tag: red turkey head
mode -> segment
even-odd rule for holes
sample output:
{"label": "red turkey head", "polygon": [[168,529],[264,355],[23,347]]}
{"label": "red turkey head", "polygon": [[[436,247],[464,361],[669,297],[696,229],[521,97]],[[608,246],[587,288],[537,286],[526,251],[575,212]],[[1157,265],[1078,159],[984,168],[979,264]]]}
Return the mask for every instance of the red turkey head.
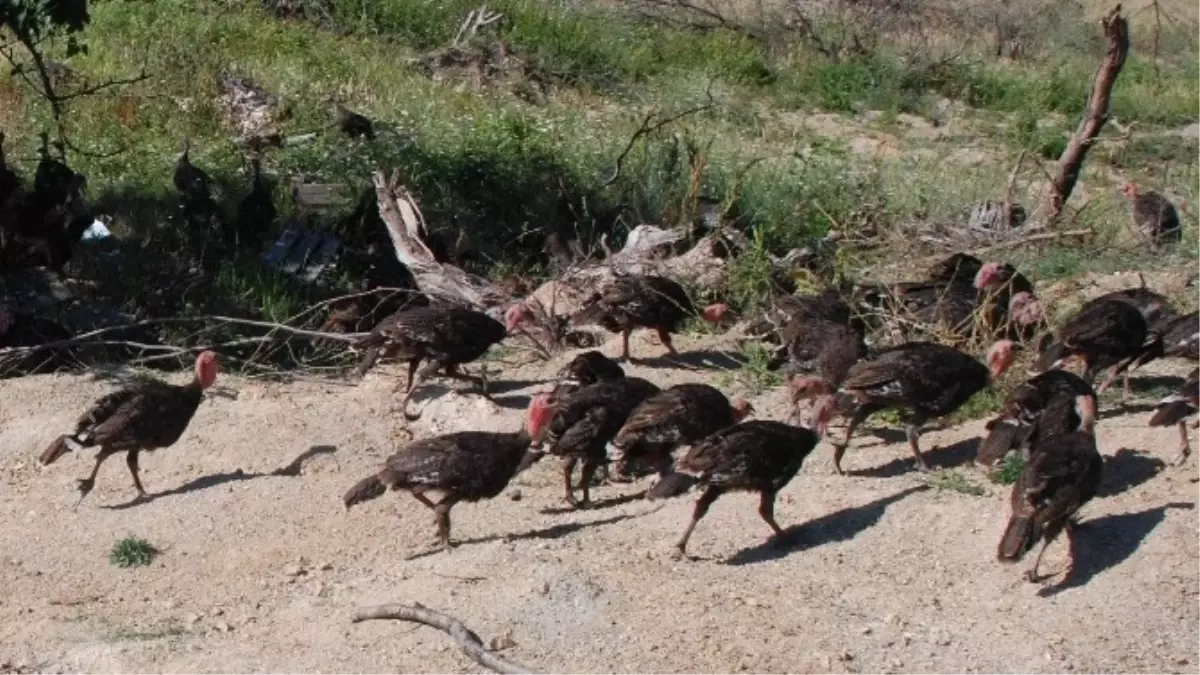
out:
{"label": "red turkey head", "polygon": [[974,287],[977,289],[984,289],[990,287],[993,282],[1000,276],[1000,263],[993,261],[984,264],[977,273],[974,280]]}
{"label": "red turkey head", "polygon": [[554,412],[550,395],[546,393],[539,393],[532,397],[528,410],[526,424],[526,429],[532,439],[536,440],[540,437],[541,433],[551,420]]}
{"label": "red turkey head", "polygon": [[212,386],[215,382],[218,370],[218,357],[216,353],[211,351],[204,351],[198,355],[195,364],[195,377],[202,389],[206,389]]}
{"label": "red turkey head", "polygon": [[701,314],[702,319],[711,324],[720,324],[725,318],[729,310],[729,306],[724,303],[715,303],[704,308]]}
{"label": "red turkey head", "polygon": [[6,307],[0,307],[0,336],[7,334],[7,333],[11,327],[12,319]]}
{"label": "red turkey head", "polygon": [[733,413],[733,418],[735,422],[739,422],[755,412],[751,403],[747,400],[741,397],[737,397],[731,402],[731,406]]}
{"label": "red turkey head", "polygon": [[1131,181],[1126,181],[1121,184],[1120,192],[1126,197],[1131,200],[1136,199],[1140,193],[1139,186],[1135,183]]}
{"label": "red turkey head", "polygon": [[1009,303],[1009,315],[1020,325],[1025,326],[1034,324],[1042,320],[1043,312],[1040,303],[1031,293],[1023,291],[1012,296]]}
{"label": "red turkey head", "polygon": [[1090,395],[1083,395],[1075,397],[1075,410],[1080,419],[1080,431],[1089,435],[1093,435],[1096,415],[1096,402],[1094,397]]}
{"label": "red turkey head", "polygon": [[986,361],[993,378],[998,378],[1005,373],[1012,363],[1015,358],[1015,343],[1010,340],[999,340],[988,350]]}
{"label": "red turkey head", "polygon": [[821,378],[797,374],[788,379],[788,385],[792,402],[795,403],[799,400],[833,393],[827,382]]}
{"label": "red turkey head", "polygon": [[524,322],[532,320],[534,317],[532,312],[524,302],[518,302],[508,309],[505,313],[505,323],[507,332],[511,334]]}

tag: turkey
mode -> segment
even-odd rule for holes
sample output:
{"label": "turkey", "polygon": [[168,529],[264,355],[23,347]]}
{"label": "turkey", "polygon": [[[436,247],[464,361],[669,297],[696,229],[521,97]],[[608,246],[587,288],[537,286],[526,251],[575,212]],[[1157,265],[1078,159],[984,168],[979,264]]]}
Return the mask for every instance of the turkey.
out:
{"label": "turkey", "polygon": [[624,371],[618,363],[596,350],[590,350],[578,354],[558,371],[551,399],[556,400],[569,394],[583,387],[602,381],[618,380],[625,377]]}
{"label": "turkey", "polygon": [[676,545],[679,556],[686,556],[686,546],[699,520],[703,518],[713,503],[725,492],[738,490],[758,492],[760,496],[759,515],[770,526],[776,539],[784,534],[774,518],[774,504],[776,495],[797,473],[805,459],[819,442],[820,436],[810,429],[772,420],[751,420],[723,428],[700,441],[676,462],[671,472],[647,492],[648,499],[661,499],[681,494],[697,481],[705,489],[696,502],[690,522]]}
{"label": "turkey", "polygon": [[[1093,385],[1099,370],[1108,369],[1108,376],[1095,393],[1102,394],[1122,370],[1128,367],[1143,351],[1147,336],[1147,323],[1142,314],[1131,303],[1110,299],[1088,304],[1059,328],[1056,335],[1046,334],[1038,345],[1038,356],[1032,368],[1038,373],[1064,366],[1069,360],[1082,359],[1085,369],[1083,379]],[[1127,385],[1123,402],[1129,394]]]}
{"label": "turkey", "polygon": [[1008,394],[998,415],[987,423],[988,435],[979,448],[976,461],[986,467],[992,466],[1010,450],[1019,447],[1027,449],[1038,444],[1039,440],[1055,435],[1077,431],[1081,422],[1075,411],[1075,400],[1081,396],[1090,398],[1095,406],[1096,393],[1090,385],[1078,376],[1068,371],[1055,369],[1035,376],[1020,385]]}
{"label": "turkey", "polygon": [[1200,361],[1200,312],[1193,312],[1182,316],[1164,316],[1148,327],[1149,337],[1148,342],[1129,370],[1134,370],[1154,360],[1167,357],[1184,359],[1190,362]]}
{"label": "turkey", "polygon": [[862,335],[847,325],[818,319],[801,322],[793,321],[785,328],[788,356],[794,371],[788,382],[792,405],[795,406],[802,400],[834,392],[854,365],[868,354]]}
{"label": "turkey", "polygon": [[1035,295],[1033,284],[1012,265],[992,261],[981,266],[974,280],[974,285],[983,297],[981,301],[991,308],[990,317],[1000,320],[989,327],[995,330],[1003,330],[1006,336],[1011,339],[1024,341],[1032,339],[1042,328],[1045,322],[1043,310]]}
{"label": "turkey", "polygon": [[873,413],[887,409],[903,410],[907,418],[906,432],[910,447],[922,471],[930,468],[918,446],[920,427],[928,420],[952,413],[1007,370],[1014,358],[1014,342],[1002,339],[991,346],[986,355],[986,366],[969,355],[951,347],[929,342],[907,343],[881,351],[874,358],[857,363],[846,376],[836,394],[826,396],[817,411],[817,427],[823,433],[834,412],[853,411],[843,441],[835,444],[834,467],[842,475],[841,461],[854,430]]}
{"label": "turkey", "polygon": [[1096,297],[1084,304],[1080,311],[1112,301],[1117,301],[1125,303],[1137,309],[1142,315],[1148,326],[1173,318],[1177,313],[1168,298],[1146,287],[1143,277],[1141,286],[1109,292]]}
{"label": "turkey", "polygon": [[1163,399],[1148,423],[1152,427],[1167,426],[1178,423],[1180,438],[1179,454],[1173,462],[1177,465],[1182,465],[1189,458],[1191,450],[1187,435],[1186,418],[1195,415],[1200,407],[1200,369],[1193,369],[1184,383],[1174,394]]}
{"label": "turkey", "polygon": [[190,162],[190,139],[184,138],[181,143],[182,152],[176,162],[173,177],[174,187],[190,202],[206,202],[211,199],[210,191],[211,179],[207,173]]}
{"label": "turkey", "polygon": [[[591,297],[573,318],[575,324],[597,323],[610,332],[619,332],[622,336],[622,360],[630,361],[629,338],[633,328],[642,327],[654,329],[671,356],[679,355],[672,343],[671,335],[685,319],[699,312],[682,286],[667,278],[648,275],[618,276],[609,284]],[[720,323],[728,310],[727,304],[719,303],[704,308],[699,314],[705,321],[715,324]]]}
{"label": "turkey", "polygon": [[639,461],[653,467],[662,477],[670,466],[673,451],[679,446],[693,444],[710,434],[740,421],[753,412],[751,404],[743,398],[735,398],[732,402],[719,390],[709,385],[697,383],[685,383],[670,387],[645,399],[631,413],[612,441],[610,456],[614,462],[617,478],[626,478],[631,465]]}
{"label": "turkey", "polygon": [[[385,318],[366,336],[351,344],[354,348],[366,351],[356,371],[357,376],[363,376],[381,355],[394,356],[408,362],[407,389],[400,405],[406,418],[413,422],[421,416],[408,413],[407,404],[414,390],[425,380],[441,369],[446,377],[476,383],[485,394],[487,382],[483,373],[477,378],[461,373],[458,366],[479,359],[492,345],[499,342],[531,315],[524,304],[518,303],[509,308],[505,316],[506,323],[502,324],[484,313],[466,308],[447,305],[407,308]],[[429,362],[418,371],[421,361]]]}
{"label": "turkey", "polygon": [[203,392],[215,383],[218,367],[217,355],[209,350],[199,354],[195,362],[193,380],[187,385],[172,385],[156,380],[141,382],[98,399],[92,408],[81,416],[71,434],[60,436],[47,447],[40,457],[41,465],[49,465],[70,452],[92,447],[100,447],[90,476],[79,481],[80,496],[76,508],[93,488],[96,475],[103,461],[113,454],[127,452],[127,462],[139,500],[148,497],[139,478],[138,459],[139,452],[169,447],[180,439],[203,399]]}
{"label": "turkey", "polygon": [[1135,182],[1125,182],[1121,187],[1122,194],[1131,202],[1136,230],[1148,238],[1155,247],[1163,243],[1176,242],[1181,239],[1181,230],[1180,221],[1175,206],[1167,199],[1155,191],[1144,191]]}
{"label": "turkey", "polygon": [[[57,201],[65,198],[74,185],[77,174],[61,161],[51,155],[49,147],[49,134],[43,130],[39,135],[41,143],[39,150],[39,162],[35,170],[34,191],[40,193],[51,196],[53,200]],[[55,146],[61,157],[63,154],[63,144],[55,142]]]}
{"label": "turkey", "polygon": [[415,442],[387,459],[381,471],[356,483],[343,497],[345,508],[379,497],[389,490],[406,490],[417,500],[434,512],[440,548],[444,551],[451,547],[450,530],[450,510],[459,501],[474,502],[492,498],[500,494],[516,474],[531,440],[546,423],[546,417],[550,411],[545,394],[539,394],[531,400],[525,427],[514,433],[466,431],[441,435]]}
{"label": "turkey", "polygon": [[974,281],[985,263],[976,257],[959,251],[935,263],[928,268],[926,275],[929,280],[946,283],[954,283],[968,281]]}
{"label": "turkey", "polygon": [[237,228],[235,232],[238,246],[248,246],[259,241],[262,235],[268,231],[276,216],[276,210],[270,189],[263,179],[261,171],[261,161],[257,156],[250,161],[252,182],[252,190],[238,203],[237,214]]}
{"label": "turkey", "polygon": [[1096,446],[1094,431],[1095,412],[1094,399],[1084,396],[1075,399],[1076,413],[1081,421],[1079,431],[1042,438],[1031,450],[1029,459],[1013,488],[1010,499],[1012,512],[998,548],[998,560],[1009,564],[1018,561],[1041,540],[1042,546],[1032,568],[1026,575],[1031,582],[1040,581],[1037,570],[1047,546],[1065,529],[1073,562],[1073,520],[1080,508],[1095,496],[1103,478],[1104,461]]}
{"label": "turkey", "polygon": [[326,100],[331,104],[334,123],[342,133],[351,138],[365,138],[372,141],[375,137],[372,120],[360,114],[347,109],[341,102],[331,98]]}
{"label": "turkey", "polygon": [[[607,460],[606,446],[623,426],[632,411],[646,398],[660,391],[657,386],[641,378],[626,377],[617,380],[603,381],[584,387],[552,403],[553,413],[542,435],[536,435],[522,463],[521,470],[527,468],[547,454],[566,458],[563,467],[566,501],[577,509],[589,502],[589,487],[596,469]],[[583,464],[580,485],[582,500],[575,499],[571,476],[575,464],[581,460]]]}

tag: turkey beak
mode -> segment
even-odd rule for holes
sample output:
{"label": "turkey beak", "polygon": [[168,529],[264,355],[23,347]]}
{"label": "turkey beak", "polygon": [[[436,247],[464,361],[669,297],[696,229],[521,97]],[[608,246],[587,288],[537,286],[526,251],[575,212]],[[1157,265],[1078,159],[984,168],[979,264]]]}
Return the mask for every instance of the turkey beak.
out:
{"label": "turkey beak", "polygon": [[517,470],[518,474],[519,473],[528,469],[542,458],[545,453],[539,450],[529,448],[525,454]]}

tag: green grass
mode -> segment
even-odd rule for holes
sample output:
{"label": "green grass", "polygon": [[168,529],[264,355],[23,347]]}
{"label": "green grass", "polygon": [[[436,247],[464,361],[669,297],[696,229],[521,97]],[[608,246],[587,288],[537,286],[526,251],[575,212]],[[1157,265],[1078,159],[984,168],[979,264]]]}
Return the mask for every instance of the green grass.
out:
{"label": "green grass", "polygon": [[126,537],[115,544],[109,554],[110,563],[116,566],[124,568],[148,566],[161,551],[145,540],[134,537]]}
{"label": "green grass", "polygon": [[999,466],[995,469],[991,475],[991,480],[995,483],[1002,485],[1011,485],[1016,482],[1024,469],[1025,462],[1020,453],[1011,453],[1002,460]]}
{"label": "green grass", "polygon": [[[727,289],[703,289],[745,311],[760,307],[768,296],[769,257],[805,245],[834,228],[854,236],[893,232],[900,222],[948,220],[972,202],[1001,195],[1017,150],[1048,160],[1058,156],[1083,107],[1099,51],[1095,23],[1068,15],[1036,36],[1039,47],[1015,63],[999,62],[974,48],[945,59],[914,54],[885,36],[870,55],[831,58],[795,41],[757,40],[733,29],[702,31],[652,25],[615,6],[548,0],[503,0],[488,7],[504,13],[496,33],[519,63],[480,86],[452,71],[432,79],[419,60],[451,41],[472,1],[342,0],[321,21],[278,21],[254,2],[161,0],[154,3],[92,2],[87,52],[68,61],[91,81],[134,74],[145,64],[149,79],[71,102],[66,124],[76,144],[96,154],[70,156],[72,165],[88,174],[92,204],[112,217],[121,242],[116,256],[81,255],[81,276],[97,281],[93,295],[140,314],[229,314],[278,321],[346,289],[358,270],[343,269],[321,286],[305,286],[261,269],[258,245],[232,250],[176,222],[171,170],[182,135],[193,139],[192,160],[212,174],[227,215],[249,187],[216,101],[218,73],[232,71],[277,94],[290,117],[280,124],[287,135],[319,129],[329,121],[323,98],[336,93],[389,128],[373,143],[352,143],[333,133],[268,154],[264,164],[282,211],[289,201],[282,180],[294,174],[345,185],[350,196],[362,194],[375,167],[399,168],[434,232],[453,238],[461,229],[477,257],[465,266],[482,274],[543,272],[542,237],[551,230],[577,234],[588,244],[605,232],[615,244],[637,223],[682,224],[699,194],[728,204],[732,223],[750,234],[754,247],[732,258]],[[1170,129],[1198,119],[1195,46],[1174,41],[1155,64],[1140,40],[1114,91],[1113,117],[1142,131]],[[1109,167],[1172,189],[1195,202],[1195,156],[1149,137],[1093,149],[1084,184],[1109,185]],[[14,78],[0,78],[0,121],[8,135],[7,156],[30,176],[38,131],[49,124],[47,109]],[[1028,257],[1040,280],[1076,274],[1097,264],[1131,265],[1102,238],[1089,246],[1052,245]],[[1092,199],[1076,225],[1109,230],[1125,213],[1113,191]],[[945,138],[906,137],[900,112],[959,125]],[[864,251],[839,250],[838,268],[856,274],[864,264],[899,253],[885,245]],[[900,154],[862,155],[853,148],[882,128],[896,134]],[[665,116],[707,106],[629,144],[647,115]],[[318,221],[321,227],[344,233],[352,199]],[[970,107],[947,121],[940,102],[947,98]],[[839,112],[837,124],[813,126],[811,112]],[[953,163],[963,148],[983,152],[986,162]],[[492,46],[486,30],[466,48],[482,55]],[[1043,167],[1029,167],[1023,179],[1040,180]],[[1031,207],[1037,185],[1018,195]],[[883,111],[874,127],[866,121],[866,111]],[[616,160],[625,151],[622,171],[611,181]],[[49,45],[50,55],[62,59],[62,45]],[[1157,158],[1168,149],[1169,172]],[[1195,260],[1194,244],[1179,256]],[[260,233],[265,245],[277,232]]]}
{"label": "green grass", "polygon": [[946,490],[970,496],[982,496],[987,493],[985,488],[972,481],[961,472],[951,469],[940,469],[928,477],[927,483],[941,491]]}

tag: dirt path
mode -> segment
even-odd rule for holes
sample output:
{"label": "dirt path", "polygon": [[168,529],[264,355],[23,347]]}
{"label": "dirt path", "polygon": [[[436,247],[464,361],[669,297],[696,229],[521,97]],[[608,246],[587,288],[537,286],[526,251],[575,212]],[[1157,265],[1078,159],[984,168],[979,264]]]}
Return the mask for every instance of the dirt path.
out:
{"label": "dirt path", "polygon": [[[91,401],[114,385],[88,377],[34,377],[0,382],[0,670],[30,668],[61,672],[480,672],[442,633],[398,622],[349,623],[355,607],[413,600],[458,616],[487,640],[508,633],[516,644],[505,655],[542,672],[865,671],[1061,672],[1065,671],[1198,672],[1197,460],[1180,469],[1160,464],[1174,454],[1176,430],[1145,428],[1146,411],[1103,418],[1097,430],[1108,464],[1104,494],[1086,508],[1075,580],[1053,593],[1023,580],[1027,562],[1011,567],[994,562],[995,545],[1007,516],[1007,491],[962,467],[961,472],[988,490],[982,497],[924,487],[899,434],[864,435],[851,446],[845,465],[859,475],[834,476],[827,443],[820,446],[780,498],[775,515],[795,533],[789,547],[771,548],[751,495],[722,498],[698,528],[690,549],[703,560],[677,563],[668,554],[691,512],[692,496],[657,504],[628,498],[646,485],[598,488],[598,508],[564,512],[555,461],[543,461],[492,503],[460,505],[454,512],[455,551],[405,561],[433,541],[432,516],[411,498],[389,495],[345,513],[339,497],[355,481],[373,471],[408,433],[387,411],[392,371],[379,371],[357,387],[259,384],[226,377],[239,399],[216,398],[204,404],[182,442],[143,460],[143,480],[155,500],[121,509],[134,494],[123,461],[109,461],[88,501],[72,513],[74,481],[90,468],[90,453],[39,470],[35,455]],[[468,419],[478,427],[515,429],[526,397],[558,363],[506,371],[496,407],[473,397],[446,396],[426,410],[427,419]],[[972,455],[982,423],[928,433],[922,441],[938,464],[959,463]],[[165,550],[149,568],[119,570],[106,559],[114,542],[132,533]],[[634,366],[631,371],[662,384],[714,378],[710,372]],[[778,416],[783,402],[780,391],[753,398],[761,417]],[[1046,570],[1062,569],[1066,548],[1059,542],[1046,555]],[[300,458],[298,476],[281,470]]]}

